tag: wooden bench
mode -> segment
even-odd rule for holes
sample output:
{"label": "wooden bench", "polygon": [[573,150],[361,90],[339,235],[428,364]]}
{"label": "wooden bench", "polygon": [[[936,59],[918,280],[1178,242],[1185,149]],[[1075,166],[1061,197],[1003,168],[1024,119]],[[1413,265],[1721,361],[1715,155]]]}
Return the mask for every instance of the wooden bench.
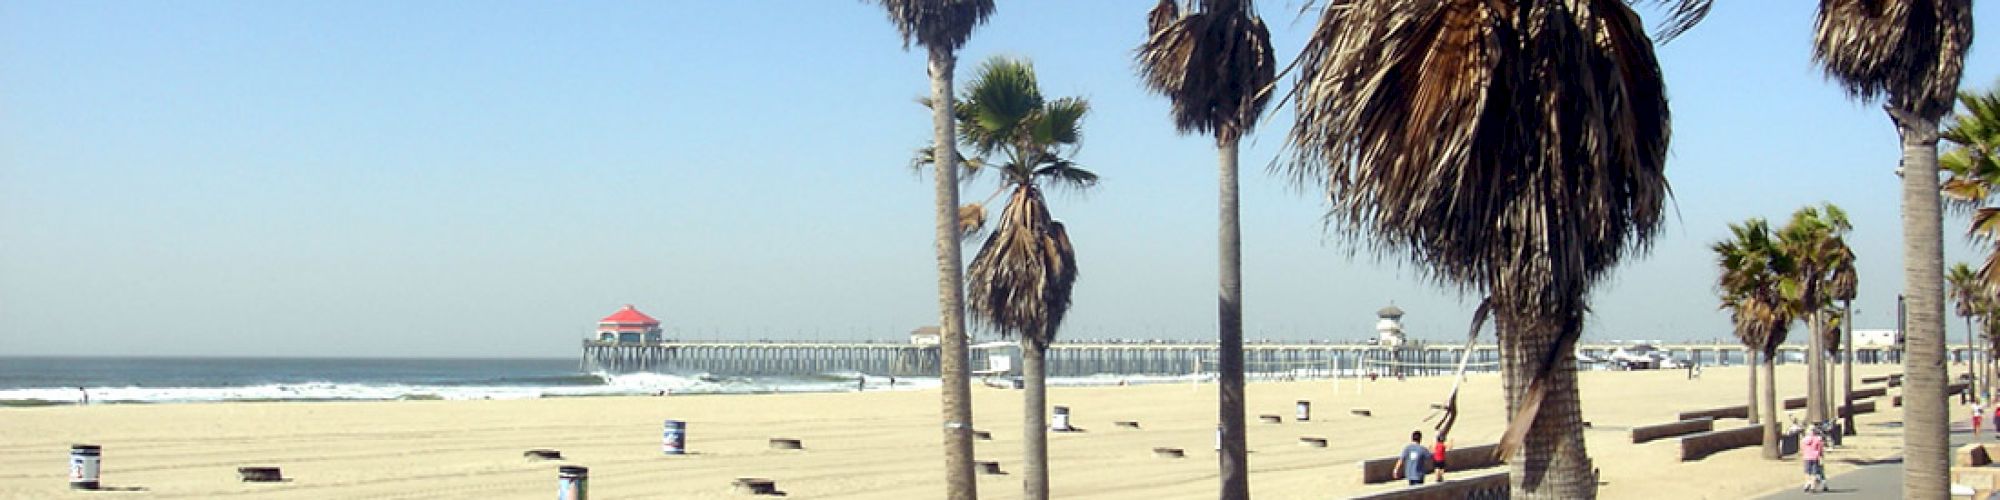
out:
{"label": "wooden bench", "polygon": [[[1872,413],[1876,410],[1876,403],[1872,401],[1858,401],[1852,404],[1854,414],[1857,415]],[[1838,417],[1844,417],[1848,416],[1848,407],[1845,405],[1840,405],[1836,403],[1836,412]]]}
{"label": "wooden bench", "polygon": [[1438,482],[1351,497],[1358,500],[1494,500],[1509,498],[1511,485],[1508,471],[1500,471]]}
{"label": "wooden bench", "polygon": [[1759,424],[1735,428],[1707,431],[1680,437],[1680,460],[1685,461],[1700,459],[1720,451],[1762,444],[1763,430]]}
{"label": "wooden bench", "polygon": [[[1447,451],[1447,472],[1479,469],[1497,466],[1503,463],[1502,458],[1497,456],[1498,443],[1475,446],[1455,448]],[[1363,484],[1373,484],[1394,481],[1397,472],[1394,467],[1397,457],[1386,457],[1359,461]]]}
{"label": "wooden bench", "polygon": [[1719,419],[1726,418],[1748,418],[1748,409],[1747,405],[1732,406],[1683,412],[1677,414],[1677,420],[1683,421],[1701,418]]}
{"label": "wooden bench", "polygon": [[1884,375],[1880,376],[1874,376],[1864,377],[1860,379],[1861,383],[1868,384],[1880,383],[1890,381],[1893,377],[1890,375]]}
{"label": "wooden bench", "polygon": [[1669,423],[1635,427],[1631,431],[1631,442],[1635,444],[1642,443],[1661,438],[1677,436],[1690,433],[1712,431],[1714,419],[1709,416]]}
{"label": "wooden bench", "polygon": [[1982,445],[1974,443],[1962,446],[1955,450],[1952,467],[1980,467],[1992,464],[1989,454]]}
{"label": "wooden bench", "polygon": [[1851,396],[1855,399],[1862,399],[1882,396],[1887,394],[1887,388],[1883,387],[1872,387],[1874,388],[1859,389],[1852,391]]}

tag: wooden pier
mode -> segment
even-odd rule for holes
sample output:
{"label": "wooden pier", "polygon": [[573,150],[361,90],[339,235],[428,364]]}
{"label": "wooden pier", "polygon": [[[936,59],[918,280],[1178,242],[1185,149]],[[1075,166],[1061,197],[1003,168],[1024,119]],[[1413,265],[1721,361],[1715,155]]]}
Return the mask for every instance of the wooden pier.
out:
{"label": "wooden pier", "polygon": [[[938,376],[940,355],[938,347],[900,343],[777,342],[687,342],[629,343],[584,341],[579,369],[586,372],[667,372],[742,375],[803,375],[855,373],[877,376]],[[1246,343],[1245,366],[1253,378],[1296,377],[1316,378],[1376,372],[1384,376],[1419,376],[1443,374],[1455,370],[1465,345],[1414,342],[1395,348],[1364,344],[1300,343]],[[1212,343],[1135,343],[1065,342],[1052,345],[1048,358],[1048,374],[1060,377],[1103,375],[1181,376],[1214,372],[1217,347]],[[1740,345],[1719,343],[1676,343],[1654,345],[1674,357],[1706,366],[1743,364],[1744,350]],[[1500,357],[1497,345],[1475,345],[1470,362],[1473,371],[1491,371]],[[1600,359],[1629,344],[1583,344],[1577,352]],[[1856,350],[1861,363],[1895,362],[1884,348],[1867,348]],[[988,368],[990,351],[974,350],[969,365],[974,371]],[[1802,354],[1805,346],[1785,346],[1780,351],[1786,354]]]}

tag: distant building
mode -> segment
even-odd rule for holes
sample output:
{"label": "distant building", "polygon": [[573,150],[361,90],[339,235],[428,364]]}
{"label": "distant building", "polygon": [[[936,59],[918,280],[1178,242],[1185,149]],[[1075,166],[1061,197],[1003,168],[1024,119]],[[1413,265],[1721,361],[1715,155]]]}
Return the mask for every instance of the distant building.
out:
{"label": "distant building", "polygon": [[596,339],[601,342],[612,342],[628,344],[659,343],[664,340],[659,321],[637,310],[633,305],[627,304],[620,310],[600,320],[596,333]]}
{"label": "distant building", "polygon": [[937,326],[925,326],[914,329],[909,333],[911,344],[919,346],[936,346],[941,344],[941,328]]}
{"label": "distant building", "polygon": [[1378,321],[1376,327],[1378,335],[1377,341],[1380,346],[1395,347],[1402,345],[1405,339],[1402,325],[1400,320],[1404,315],[1404,311],[1393,305],[1378,310]]}
{"label": "distant building", "polygon": [[1853,329],[1852,334],[1856,348],[1892,348],[1900,346],[1896,330],[1891,329],[1871,330]]}

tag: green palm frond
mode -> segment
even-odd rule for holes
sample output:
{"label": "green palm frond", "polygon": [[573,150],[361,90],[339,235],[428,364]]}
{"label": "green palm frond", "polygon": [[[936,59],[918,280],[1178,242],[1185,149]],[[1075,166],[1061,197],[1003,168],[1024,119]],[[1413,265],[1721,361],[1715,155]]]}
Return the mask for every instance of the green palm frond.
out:
{"label": "green palm frond", "polygon": [[1020,139],[1032,125],[1031,118],[1042,109],[1043,101],[1032,66],[1021,60],[1004,57],[994,57],[984,63],[966,89],[959,105],[961,139],[980,156],[988,156],[1002,151]]}
{"label": "green palm frond", "polygon": [[1088,102],[1078,97],[1063,97],[1048,102],[1038,111],[1039,115],[1032,122],[1029,138],[1034,144],[1061,145],[1074,145],[1081,141],[1081,122],[1089,109]]}

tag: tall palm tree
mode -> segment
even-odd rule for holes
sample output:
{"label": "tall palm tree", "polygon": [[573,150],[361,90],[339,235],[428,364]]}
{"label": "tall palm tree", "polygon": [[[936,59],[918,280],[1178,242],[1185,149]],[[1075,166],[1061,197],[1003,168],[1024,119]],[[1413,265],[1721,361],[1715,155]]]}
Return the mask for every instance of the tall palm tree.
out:
{"label": "tall palm tree", "polygon": [[1950,295],[1956,303],[1955,314],[1964,319],[1966,325],[1968,353],[1973,345],[1973,338],[1981,331],[1974,328],[1974,319],[1979,319],[1983,322],[1988,322],[1988,314],[1992,309],[1991,293],[1992,289],[1977,272],[1968,263],[1958,262],[1948,269],[1945,276],[1946,283],[1950,288]]}
{"label": "tall palm tree", "polygon": [[[1990,89],[1982,93],[1960,92],[1958,101],[1964,110],[1950,118],[1950,125],[1939,135],[1951,146],[1939,156],[1940,166],[1950,174],[1944,183],[1943,192],[1948,208],[1955,212],[1968,212],[1973,216],[1968,232],[1974,240],[1986,242],[1991,246],[1985,262],[1978,274],[1990,289],[2000,284],[2000,247],[2000,208],[1988,206],[2000,178],[2000,89]],[[1979,370],[1986,372],[1975,377],[1990,393],[1993,357],[1989,354]]]}
{"label": "tall palm tree", "polygon": [[[1763,452],[1765,459],[1780,459],[1778,415],[1783,411],[1777,404],[1774,373],[1777,350],[1784,342],[1791,322],[1793,309],[1784,305],[1783,280],[1794,271],[1790,257],[1781,251],[1767,222],[1760,218],[1753,218],[1730,226],[1732,238],[1712,245],[1720,271],[1718,286],[1723,308],[1730,309],[1738,338],[1755,353],[1763,355],[1762,363],[1753,363],[1752,370],[1762,369],[1766,382],[1762,395],[1762,406],[1770,417],[1763,419]],[[1754,388],[1750,406],[1753,411],[1760,406]]]}
{"label": "tall palm tree", "polygon": [[1906,454],[1904,493],[1905,498],[1941,498],[1948,494],[1949,459],[1943,327],[1943,259],[1939,211],[1938,154],[1939,124],[1950,108],[1963,71],[1964,57],[1972,41],[1972,0],[1821,0],[1816,18],[1813,58],[1857,100],[1885,99],[1885,109],[1899,132],[1902,154],[1901,162],[1907,323],[1905,360],[1906,424],[1903,429]]}
{"label": "tall palm tree", "polygon": [[[935,239],[939,285],[943,439],[944,443],[946,497],[951,500],[971,500],[977,497],[972,467],[972,418],[964,314],[961,237],[958,196],[958,154],[942,154],[937,157],[935,181]],[[941,148],[953,144],[956,136],[951,94],[958,50],[967,42],[974,28],[983,23],[996,9],[992,0],[876,0],[903,38],[905,50],[913,43],[926,48],[931,91],[934,132],[932,144]]]}
{"label": "tall palm tree", "polygon": [[1241,236],[1238,201],[1238,167],[1240,138],[1251,130],[1268,101],[1270,85],[1275,81],[1275,57],[1271,48],[1269,30],[1256,13],[1251,0],[1200,0],[1192,12],[1182,13],[1175,0],[1161,0],[1148,15],[1149,36],[1135,52],[1140,74],[1150,89],[1169,98],[1176,127],[1183,133],[1202,133],[1215,137],[1219,156],[1219,358],[1219,421],[1222,427],[1222,451],[1220,455],[1221,499],[1248,498],[1248,481],[1242,340]]}
{"label": "tall palm tree", "polygon": [[1832,298],[1841,302],[1841,311],[1837,324],[1841,331],[1842,338],[1838,343],[1843,357],[1842,362],[1841,403],[1846,415],[1843,422],[1843,431],[1847,436],[1856,434],[1852,392],[1855,355],[1852,333],[1852,302],[1858,292],[1858,274],[1852,249],[1843,242],[1839,250],[1833,272],[1830,291]]}
{"label": "tall palm tree", "polygon": [[[1582,328],[1588,293],[1626,255],[1645,250],[1662,223],[1662,207],[1669,195],[1664,172],[1669,130],[1668,104],[1652,42],[1637,15],[1624,2],[1555,0],[1477,1],[1336,0],[1328,2],[1299,60],[1290,172],[1301,182],[1325,186],[1331,207],[1328,223],[1349,236],[1366,237],[1373,252],[1405,255],[1426,275],[1448,285],[1487,294],[1498,325],[1509,426],[1500,446],[1511,462],[1511,494],[1518,498],[1593,498],[1597,484],[1582,435],[1573,346]],[[1687,8],[1703,2],[1682,2],[1669,34],[1689,26],[1700,13]]]}
{"label": "tall palm tree", "polygon": [[1081,140],[1081,121],[1089,107],[1081,98],[1043,99],[1031,63],[998,56],[985,63],[964,92],[958,109],[962,144],[974,150],[987,168],[1000,172],[1003,186],[1011,194],[999,220],[969,267],[969,312],[979,324],[1004,336],[1021,339],[1024,382],[1024,489],[1026,499],[1045,500],[1049,495],[1045,382],[1045,354],[1070,306],[1072,286],[1078,274],[1074,251],[1063,224],[1051,218],[1040,183],[1081,189],[1093,186],[1098,177],[1070,160]]}
{"label": "tall palm tree", "polygon": [[1828,402],[1826,356],[1829,347],[1824,334],[1827,330],[1825,316],[1833,301],[1831,290],[1835,271],[1849,253],[1842,237],[1852,228],[1843,211],[1831,203],[1818,207],[1807,206],[1796,211],[1789,222],[1777,232],[1779,249],[1793,260],[1794,272],[1786,282],[1788,300],[1795,301],[1795,309],[1807,322],[1808,350],[1807,421],[1822,422],[1833,416]]}

